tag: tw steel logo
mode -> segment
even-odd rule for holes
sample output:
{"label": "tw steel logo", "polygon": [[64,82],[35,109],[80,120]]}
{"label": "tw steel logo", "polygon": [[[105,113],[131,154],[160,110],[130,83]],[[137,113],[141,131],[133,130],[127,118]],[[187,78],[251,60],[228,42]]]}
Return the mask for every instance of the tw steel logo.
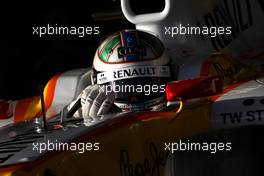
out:
{"label": "tw steel logo", "polygon": [[132,56],[130,55],[139,56],[146,56],[146,47],[142,45],[137,45],[139,46],[131,47],[119,47],[118,50],[118,57],[121,58],[125,57],[126,56]]}
{"label": "tw steel logo", "polygon": [[240,111],[224,112],[219,115],[222,117],[223,123],[224,125],[235,124],[247,123],[252,123],[254,122],[258,124],[262,123],[264,119],[264,111],[263,107],[264,103],[264,99],[263,98],[258,100],[253,98],[248,98],[250,99],[245,99],[242,103],[243,106],[242,106]]}

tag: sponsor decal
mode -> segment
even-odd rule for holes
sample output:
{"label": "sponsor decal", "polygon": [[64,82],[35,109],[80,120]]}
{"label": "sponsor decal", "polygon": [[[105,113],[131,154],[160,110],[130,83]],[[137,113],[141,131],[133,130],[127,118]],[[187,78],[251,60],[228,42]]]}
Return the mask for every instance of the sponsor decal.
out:
{"label": "sponsor decal", "polygon": [[139,46],[127,47],[119,47],[118,50],[118,57],[121,58],[128,56],[134,55],[137,56],[146,56],[146,47],[143,45],[137,45]]}
{"label": "sponsor decal", "polygon": [[170,153],[169,151],[165,151],[163,150],[159,151],[154,142],[150,142],[149,147],[149,154],[148,152],[149,157],[145,157],[142,161],[135,161],[135,162],[130,159],[129,151],[125,150],[121,150],[120,153],[120,175],[123,176],[135,176],[154,175],[164,175],[161,173],[162,167],[163,169],[165,165],[168,157]]}
{"label": "sponsor decal", "polygon": [[242,100],[242,102],[238,100],[231,100],[224,102],[220,103],[216,102],[216,105],[213,105],[213,114],[214,122],[213,122],[216,127],[234,126],[249,125],[263,124],[264,122],[264,98],[262,97],[260,98],[247,98]]}
{"label": "sponsor decal", "polygon": [[[220,113],[221,118],[224,125],[233,124],[239,124],[245,122],[259,122],[264,121],[264,105],[262,108],[258,108],[254,107],[255,101],[255,99],[251,98],[252,99],[247,99],[243,101],[243,106],[246,107],[250,107],[248,110],[244,111],[226,112]],[[263,106],[264,99],[261,99],[260,102]]]}
{"label": "sponsor decal", "polygon": [[[204,13],[203,19],[198,20],[196,25],[200,27],[204,24],[208,27],[231,26],[231,35],[218,35],[215,37],[209,37],[211,41],[212,46],[217,50],[221,50],[220,49],[225,47],[231,43],[231,42],[237,38],[245,31],[254,26],[254,22],[258,22],[259,20],[259,16],[252,14],[254,13],[253,6],[255,6],[254,1],[246,0],[222,0],[220,3],[209,12],[205,14]],[[263,1],[259,0],[257,4],[256,5],[260,7],[263,12]],[[201,34],[201,39],[205,40],[205,36]]]}
{"label": "sponsor decal", "polygon": [[219,75],[223,81],[225,85],[229,85],[239,81],[244,80],[253,76],[256,74],[254,70],[250,67],[249,66],[242,63],[238,60],[235,58],[231,57],[231,56],[218,53],[219,54],[215,54],[210,57],[204,62],[203,63],[201,69],[201,76],[212,76]]}
{"label": "sponsor decal", "polygon": [[97,76],[97,80],[98,84],[101,84],[106,83],[112,81],[124,79],[134,78],[143,77],[170,77],[170,68],[167,66],[141,66],[137,67],[128,67],[111,71],[99,73]]}

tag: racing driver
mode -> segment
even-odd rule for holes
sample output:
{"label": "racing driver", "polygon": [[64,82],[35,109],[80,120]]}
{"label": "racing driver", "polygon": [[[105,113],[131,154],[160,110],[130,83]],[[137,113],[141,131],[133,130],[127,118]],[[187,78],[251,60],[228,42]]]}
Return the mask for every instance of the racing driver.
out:
{"label": "racing driver", "polygon": [[163,44],[157,37],[145,32],[132,29],[134,30],[124,30],[114,33],[109,36],[101,43],[96,51],[93,62],[92,75],[91,73],[92,84],[83,90],[76,100],[73,101],[68,107],[68,111],[78,99],[81,99],[81,108],[74,113],[74,117],[79,117],[84,119],[84,124],[88,126],[93,122],[99,119],[100,116],[109,112],[113,106],[117,107],[122,111],[157,111],[161,110],[166,106],[165,95],[165,89],[166,83],[170,81],[171,76],[170,63],[170,58]]}

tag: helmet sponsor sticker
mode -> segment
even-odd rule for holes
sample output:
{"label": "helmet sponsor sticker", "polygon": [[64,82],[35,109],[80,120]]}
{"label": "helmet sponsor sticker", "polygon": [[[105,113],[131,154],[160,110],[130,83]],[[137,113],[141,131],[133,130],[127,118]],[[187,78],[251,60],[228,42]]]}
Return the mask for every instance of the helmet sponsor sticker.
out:
{"label": "helmet sponsor sticker", "polygon": [[[139,46],[125,47],[119,47],[118,50],[118,58],[121,58],[131,56],[145,56],[147,55],[146,48],[144,45],[137,45]],[[139,58],[137,57],[134,60]]]}
{"label": "helmet sponsor sticker", "polygon": [[128,67],[111,71],[103,72],[98,74],[97,77],[97,83],[100,84],[101,84],[117,80],[133,78],[144,77],[170,77],[170,70],[169,66],[139,66],[137,67]]}

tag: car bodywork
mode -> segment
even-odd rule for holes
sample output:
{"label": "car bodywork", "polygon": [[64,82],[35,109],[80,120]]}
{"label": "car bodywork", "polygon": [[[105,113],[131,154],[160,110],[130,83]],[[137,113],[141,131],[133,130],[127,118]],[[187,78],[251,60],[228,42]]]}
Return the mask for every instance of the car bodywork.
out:
{"label": "car bodywork", "polygon": [[[173,162],[177,161],[177,154],[167,149],[165,144],[172,143],[183,139],[187,140],[199,135],[203,137],[216,133],[215,141],[220,139],[226,132],[250,126],[258,128],[263,132],[264,110],[263,44],[263,34],[259,34],[263,28],[263,20],[253,24],[249,20],[263,14],[263,4],[259,1],[243,1],[240,5],[225,1],[213,1],[201,3],[194,1],[187,1],[180,4],[172,0],[166,0],[165,8],[163,12],[155,14],[136,15],[132,14],[127,1],[122,0],[122,9],[127,19],[136,24],[137,29],[144,30],[156,35],[163,41],[170,53],[175,66],[175,84],[178,85],[189,79],[190,84],[181,84],[182,92],[176,91],[178,97],[191,96],[184,99],[182,111],[178,112],[178,104],[170,106],[164,112],[146,112],[111,114],[104,115],[102,120],[89,127],[84,126],[81,119],[65,119],[59,114],[67,104],[71,102],[87,85],[91,84],[89,80],[89,69],[85,70],[78,69],[55,75],[47,84],[44,91],[45,104],[48,121],[48,130],[43,130],[41,124],[41,108],[39,96],[13,102],[9,102],[14,116],[10,117],[10,109],[6,119],[1,118],[0,122],[3,126],[0,131],[0,174],[29,175],[72,175],[77,173],[80,175],[174,175],[176,166]],[[248,22],[237,20],[240,30],[236,31],[237,36],[229,38],[220,37],[213,39],[204,39],[199,36],[190,36],[185,38],[169,37],[164,35],[164,25],[169,25],[182,23],[197,24],[197,18],[200,24],[207,23],[220,23],[226,19],[220,14],[223,10],[233,17],[234,22],[239,14],[238,7]],[[92,149],[82,152],[65,150],[53,151],[45,150],[41,152],[33,146],[44,142],[47,146],[49,142],[58,143],[99,143],[99,150]],[[216,76],[223,81],[222,90],[207,95],[205,89],[215,90],[213,82],[206,83],[203,78],[210,78]],[[224,54],[212,54],[214,50],[221,48]],[[192,10],[185,11],[189,3]],[[247,10],[254,7],[255,11]]]}

